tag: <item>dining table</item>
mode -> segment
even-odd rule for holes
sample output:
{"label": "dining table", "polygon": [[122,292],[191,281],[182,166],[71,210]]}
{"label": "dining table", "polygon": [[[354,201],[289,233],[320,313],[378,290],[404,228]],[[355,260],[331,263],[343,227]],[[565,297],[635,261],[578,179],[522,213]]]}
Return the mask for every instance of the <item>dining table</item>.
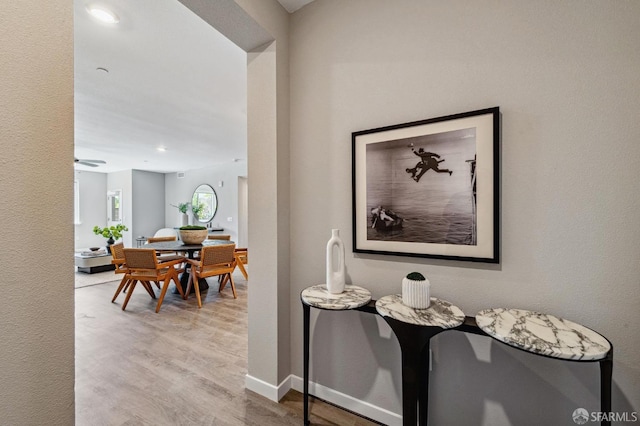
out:
{"label": "dining table", "polygon": [[[209,246],[231,244],[235,244],[235,241],[208,239],[199,244],[187,244],[180,240],[172,241],[164,241],[144,244],[143,248],[150,248],[160,252],[174,251],[187,253],[187,259],[194,259],[196,253],[200,251],[204,247]],[[183,291],[186,291],[189,278],[191,264],[187,263],[185,267],[185,271],[180,276],[180,284]],[[201,292],[210,288],[205,278],[199,280],[199,287]],[[191,292],[195,291],[194,286],[192,286]],[[173,293],[178,293],[176,288]]]}

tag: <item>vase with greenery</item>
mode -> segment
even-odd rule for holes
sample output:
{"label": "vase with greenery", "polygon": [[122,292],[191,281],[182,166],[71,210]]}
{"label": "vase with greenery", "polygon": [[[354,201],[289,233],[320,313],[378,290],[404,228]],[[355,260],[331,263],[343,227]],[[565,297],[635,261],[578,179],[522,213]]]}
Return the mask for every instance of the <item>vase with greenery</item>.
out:
{"label": "vase with greenery", "polygon": [[178,209],[179,213],[178,222],[178,226],[182,226],[187,225],[188,221],[188,217],[187,213],[189,205],[189,203],[178,203],[177,205],[171,204],[171,206],[175,207]]}
{"label": "vase with greenery", "polygon": [[109,246],[115,243],[115,240],[122,238],[122,232],[129,230],[124,224],[118,224],[118,225],[102,228],[98,226],[94,226],[93,231],[95,235],[100,235],[105,238],[107,238],[107,245]]}

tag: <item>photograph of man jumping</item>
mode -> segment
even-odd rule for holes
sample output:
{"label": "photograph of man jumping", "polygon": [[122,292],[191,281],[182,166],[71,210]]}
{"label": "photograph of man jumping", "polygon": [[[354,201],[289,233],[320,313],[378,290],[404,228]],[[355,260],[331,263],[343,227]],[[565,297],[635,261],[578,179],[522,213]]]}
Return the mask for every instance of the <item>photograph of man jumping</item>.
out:
{"label": "photograph of man jumping", "polygon": [[430,169],[438,173],[449,173],[450,177],[452,175],[452,171],[448,169],[440,169],[438,164],[446,160],[441,158],[441,156],[435,153],[425,151],[420,147],[417,152],[411,145],[411,151],[417,156],[422,159],[412,168],[406,168],[406,172],[410,174],[412,179],[418,182],[423,175]]}

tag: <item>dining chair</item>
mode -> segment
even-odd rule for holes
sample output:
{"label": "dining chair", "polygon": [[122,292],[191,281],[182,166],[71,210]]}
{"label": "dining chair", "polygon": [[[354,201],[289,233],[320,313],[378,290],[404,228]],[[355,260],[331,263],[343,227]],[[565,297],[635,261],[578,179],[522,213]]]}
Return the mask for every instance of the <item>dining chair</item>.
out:
{"label": "dining chair", "polygon": [[223,290],[227,281],[230,281],[234,298],[237,298],[235,284],[233,280],[232,273],[235,267],[235,257],[234,259],[235,243],[223,244],[211,246],[204,246],[200,252],[200,259],[187,259],[187,262],[191,264],[191,270],[185,294],[185,299],[189,295],[192,285],[195,285],[195,292],[198,303],[198,307],[202,308],[202,303],[199,288],[199,279],[215,276],[222,276],[222,282],[220,283],[219,292]]}
{"label": "dining chair", "polygon": [[168,236],[152,237],[148,237],[147,239],[147,243],[163,242],[170,241],[175,241],[177,240],[177,236],[173,235],[175,236]]}
{"label": "dining chair", "polygon": [[225,240],[229,241],[231,236],[229,235],[212,234],[207,236],[207,239],[212,240]]}
{"label": "dining chair", "polygon": [[[158,236],[150,237],[147,239],[147,243],[164,242],[173,241],[177,241],[177,235],[172,235],[170,236]],[[156,250],[158,251],[156,252],[161,254],[161,256],[167,254],[180,255],[184,255],[184,253],[176,251],[170,250]]]}
{"label": "dining chair", "polygon": [[[131,296],[138,282],[145,288],[152,298],[156,298],[149,282],[163,282],[160,295],[157,304],[155,312],[158,313],[160,309],[171,280],[175,282],[176,287],[181,296],[185,298],[178,276],[178,270],[174,266],[184,262],[184,257],[176,257],[175,259],[164,262],[159,262],[155,249],[135,248],[125,248],[124,253],[127,272],[125,276],[130,282],[128,291],[121,310],[125,310]],[[123,286],[122,282],[118,290],[119,292]]]}
{"label": "dining chair", "polygon": [[177,236],[178,234],[177,230],[173,228],[162,228],[160,229],[154,233],[153,237]]}
{"label": "dining chair", "polygon": [[[125,261],[124,256],[124,243],[118,243],[110,246],[111,251],[113,259],[112,260],[112,264],[116,265],[115,274],[126,274],[127,270]],[[114,302],[122,290],[127,293],[130,282],[126,281],[126,276],[122,279],[121,284],[124,280],[124,285],[122,288],[118,287],[118,289],[114,295],[112,302]],[[162,262],[169,260],[174,260],[176,256],[161,256],[157,259]],[[153,281],[159,290],[161,287],[158,281]],[[179,272],[183,272],[184,269],[176,271]]]}
{"label": "dining chair", "polygon": [[236,261],[236,265],[240,270],[246,280],[248,280],[248,274],[246,268],[243,266],[248,263],[248,248],[235,248],[234,256]]}
{"label": "dining chair", "polygon": [[124,243],[118,243],[110,246],[110,249],[112,257],[112,261],[111,263],[115,265],[116,269],[114,271],[116,275],[121,274],[125,274],[120,283],[112,299],[112,304],[116,299],[122,290],[127,291],[128,283],[128,279],[126,275],[127,271],[124,255]]}

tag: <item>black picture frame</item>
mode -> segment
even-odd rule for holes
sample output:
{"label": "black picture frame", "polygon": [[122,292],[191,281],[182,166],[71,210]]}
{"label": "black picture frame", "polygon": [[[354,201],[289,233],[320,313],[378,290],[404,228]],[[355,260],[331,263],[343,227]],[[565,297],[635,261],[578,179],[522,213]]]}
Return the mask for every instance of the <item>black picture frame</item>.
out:
{"label": "black picture frame", "polygon": [[361,131],[352,133],[352,184],[353,252],[492,263],[499,263],[499,171],[500,125],[501,119],[499,106],[485,109]]}

